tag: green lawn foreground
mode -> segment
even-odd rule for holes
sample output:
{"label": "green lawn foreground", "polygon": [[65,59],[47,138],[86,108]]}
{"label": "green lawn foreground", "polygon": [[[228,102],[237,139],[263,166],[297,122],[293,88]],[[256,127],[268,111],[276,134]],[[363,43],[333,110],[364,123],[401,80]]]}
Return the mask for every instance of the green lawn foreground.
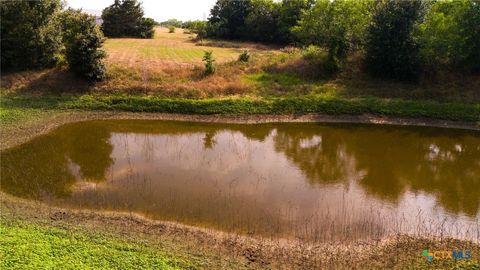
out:
{"label": "green lawn foreground", "polygon": [[254,98],[248,97],[219,98],[205,99],[173,99],[151,96],[106,96],[83,95],[81,96],[7,96],[1,97],[0,108],[0,121],[3,125],[23,119],[27,119],[38,114],[44,114],[47,110],[56,111],[75,110],[98,111],[158,112],[163,113],[208,114],[295,114],[316,113],[334,115],[351,115],[370,114],[382,116],[414,118],[423,118],[445,120],[476,122],[480,121],[480,104],[446,103],[431,101],[371,98],[350,98],[334,97],[326,95],[313,95],[293,97]]}
{"label": "green lawn foreground", "polygon": [[107,236],[85,231],[70,231],[49,226],[20,221],[8,221],[2,220],[0,230],[0,269],[103,269],[196,269],[195,265],[187,261],[168,256],[145,244],[123,241],[119,237]]}

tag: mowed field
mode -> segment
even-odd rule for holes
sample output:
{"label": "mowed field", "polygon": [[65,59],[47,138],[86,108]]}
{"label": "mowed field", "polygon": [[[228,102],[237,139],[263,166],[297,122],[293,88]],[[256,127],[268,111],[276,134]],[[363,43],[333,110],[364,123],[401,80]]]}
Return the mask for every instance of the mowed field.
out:
{"label": "mowed field", "polygon": [[[245,94],[251,89],[245,82],[244,75],[249,67],[256,66],[251,64],[243,65],[237,61],[239,56],[244,50],[248,50],[257,60],[268,59],[267,55],[275,55],[279,53],[278,48],[252,43],[207,40],[199,41],[195,40],[195,34],[189,33],[182,29],[178,29],[173,33],[169,33],[167,28],[157,27],[155,37],[150,39],[115,38],[107,39],[105,43],[107,71],[108,81],[98,84],[92,88],[93,92],[109,93],[146,94],[167,97],[182,97],[199,98],[230,95]],[[203,57],[206,51],[212,51],[218,71],[213,76],[204,76],[203,72],[204,68]]]}
{"label": "mowed field", "polygon": [[[241,47],[238,43],[234,44],[222,43],[225,47],[205,46],[194,40],[194,34],[186,33],[184,29],[176,29],[175,33],[168,33],[168,28],[157,27],[154,39],[134,39],[130,38],[108,39],[105,43],[105,48],[108,54],[107,62],[111,64],[119,64],[138,67],[140,66],[170,67],[176,65],[190,65],[201,64],[205,51],[212,51],[216,61],[218,64],[236,60],[242,51]],[[228,48],[230,45],[236,47],[234,48]],[[248,47],[247,43],[244,47]]]}

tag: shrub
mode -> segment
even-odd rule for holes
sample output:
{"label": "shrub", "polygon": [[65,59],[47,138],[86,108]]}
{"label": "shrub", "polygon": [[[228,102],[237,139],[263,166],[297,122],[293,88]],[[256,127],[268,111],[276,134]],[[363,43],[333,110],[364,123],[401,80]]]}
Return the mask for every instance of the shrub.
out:
{"label": "shrub", "polygon": [[197,35],[195,39],[196,40],[200,40],[204,39],[207,35],[208,21],[194,20],[195,21],[190,21],[184,22],[181,27],[188,30],[184,30],[184,33],[188,34],[193,33]]}
{"label": "shrub", "polygon": [[372,1],[364,0],[349,0],[339,1],[317,0],[313,7],[302,14],[297,26],[292,28],[293,33],[297,36],[298,40],[307,45],[311,44],[323,47],[328,49],[329,54],[333,54],[332,59],[337,58],[344,59],[349,52],[361,48],[364,42],[364,33],[370,20],[370,8]]}
{"label": "shrub", "polygon": [[331,76],[337,73],[340,69],[340,64],[338,58],[335,54],[328,54],[328,56],[323,66],[327,75],[327,76]]}
{"label": "shrub", "polygon": [[340,61],[336,55],[331,53],[325,49],[314,45],[310,45],[302,50],[302,57],[306,60],[312,65],[316,66],[316,68],[309,68],[313,71],[318,70],[314,73],[317,73],[317,77],[322,76],[330,77],[336,73],[340,70]]}
{"label": "shrub", "polygon": [[313,61],[323,59],[325,56],[325,50],[317,46],[313,45],[310,45],[308,46],[302,50],[302,56],[304,59]]}
{"label": "shrub", "polygon": [[151,18],[144,18],[142,21],[142,22],[139,27],[139,34],[141,38],[153,38],[154,36],[155,31],[154,26],[156,25],[155,21]]}
{"label": "shrub", "polygon": [[415,0],[413,1],[391,0],[380,3],[376,12],[373,17],[372,21],[367,30],[367,37],[365,62],[367,70],[373,75],[380,77],[403,80],[413,80],[417,79],[420,70],[419,47],[412,34],[415,23],[422,17],[423,2]]}
{"label": "shrub", "polygon": [[239,55],[239,59],[238,60],[242,62],[248,62],[250,58],[250,55],[248,51],[246,50],[245,50]]}
{"label": "shrub", "polygon": [[205,75],[210,75],[214,73],[216,69],[214,64],[215,60],[213,57],[213,52],[211,51],[205,51],[203,58],[203,60],[205,63]]}
{"label": "shrub", "polygon": [[176,28],[175,26],[168,26],[169,33],[174,33]]}
{"label": "shrub", "polygon": [[63,40],[65,45],[67,61],[71,70],[78,75],[92,81],[104,80],[105,76],[105,67],[102,62],[103,58],[106,56],[105,52],[101,50],[104,40],[103,35],[95,21],[94,17],[82,12],[79,10],[68,9],[61,14],[61,22],[63,30]]}

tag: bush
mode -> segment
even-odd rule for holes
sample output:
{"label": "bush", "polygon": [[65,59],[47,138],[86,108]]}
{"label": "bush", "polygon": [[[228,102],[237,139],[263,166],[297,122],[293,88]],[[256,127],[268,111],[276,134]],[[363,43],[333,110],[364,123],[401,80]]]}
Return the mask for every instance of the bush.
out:
{"label": "bush", "polygon": [[337,73],[340,69],[340,63],[337,57],[333,54],[328,54],[328,56],[324,64],[323,65],[324,68],[327,76],[331,76]]}
{"label": "bush", "polygon": [[250,55],[248,51],[246,50],[245,50],[239,55],[239,59],[238,60],[242,62],[248,62],[250,58]]}
{"label": "bush", "polygon": [[215,60],[213,57],[213,52],[211,51],[207,51],[204,53],[203,60],[205,63],[205,75],[207,76],[213,74],[214,74],[216,69],[214,64]]}
{"label": "bush", "polygon": [[174,33],[176,28],[175,26],[170,26],[168,27],[169,33]]}
{"label": "bush", "polygon": [[156,25],[155,21],[151,18],[144,18],[139,28],[140,37],[143,38],[153,38],[154,36],[155,31],[154,26]]}
{"label": "bush", "polygon": [[190,31],[184,31],[184,33],[192,32],[193,33],[197,34],[196,40],[200,40],[204,39],[207,35],[207,31],[208,23],[207,21],[195,20],[193,21],[188,21],[183,23],[182,27],[189,30]]}
{"label": "bush", "polygon": [[1,23],[0,22],[1,41],[1,66],[2,70],[19,70],[31,68],[39,68],[53,66],[57,64],[60,59],[61,40],[61,30],[56,18],[61,9],[61,4],[60,0],[41,0],[37,1],[0,1]]}
{"label": "bush", "polygon": [[335,74],[340,70],[340,62],[338,58],[335,54],[330,53],[323,48],[313,45],[311,45],[302,50],[302,57],[317,68],[309,68],[313,70],[318,70],[316,76],[324,76],[329,77]]}
{"label": "bush", "polygon": [[417,79],[420,70],[419,47],[412,34],[415,23],[422,17],[424,7],[423,2],[416,0],[410,1],[393,0],[380,3],[371,23],[367,30],[367,38],[365,64],[367,69],[372,75],[385,78],[404,80],[413,80]]}
{"label": "bush", "polygon": [[105,52],[101,50],[104,40],[103,35],[95,21],[94,17],[84,13],[79,10],[68,9],[61,14],[61,22],[63,30],[63,39],[66,50],[66,56],[70,69],[74,71],[76,74],[89,80],[96,81],[103,80],[105,77],[105,67],[102,62],[103,58],[106,56]]}
{"label": "bush", "polygon": [[307,45],[311,44],[323,47],[328,49],[329,54],[332,54],[331,58],[337,58],[344,59],[349,52],[361,48],[364,43],[364,34],[371,17],[370,12],[371,1],[365,0],[346,0],[340,1],[318,0],[313,7],[302,14],[301,19],[296,26],[292,30],[293,32],[302,43]]}
{"label": "bush", "polygon": [[309,46],[303,49],[302,52],[302,57],[307,60],[312,61],[317,61],[325,58],[325,50],[317,46],[313,45],[309,45]]}

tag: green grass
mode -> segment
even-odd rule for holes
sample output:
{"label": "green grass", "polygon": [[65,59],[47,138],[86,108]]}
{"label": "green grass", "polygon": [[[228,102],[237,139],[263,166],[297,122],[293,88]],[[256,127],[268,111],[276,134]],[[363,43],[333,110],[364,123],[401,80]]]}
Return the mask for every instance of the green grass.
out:
{"label": "green grass", "polygon": [[283,74],[273,73],[259,72],[261,73],[250,74],[246,76],[246,79],[250,81],[260,83],[263,87],[269,86],[273,83],[279,84],[283,86],[288,87],[297,86],[308,82],[306,82],[297,76],[292,74]]}
{"label": "green grass", "polygon": [[12,221],[10,222],[2,222],[0,241],[0,247],[1,269],[191,269],[196,268],[192,263],[168,256],[145,244],[125,242],[117,237],[103,235],[82,231],[69,231],[53,227],[24,222]]}
{"label": "green grass", "polygon": [[480,121],[480,104],[442,103],[431,101],[414,101],[398,99],[364,98],[344,98],[325,95],[312,95],[296,97],[260,98],[224,98],[202,99],[170,99],[152,96],[102,96],[84,95],[82,96],[46,96],[38,97],[26,96],[2,97],[2,102],[0,110],[0,121],[15,121],[16,117],[22,117],[38,110],[67,110],[72,109],[106,111],[152,112],[173,113],[204,114],[287,114],[318,113],[334,115],[342,114],[357,115],[366,113],[370,114],[387,116],[438,119],[464,121]]}
{"label": "green grass", "polygon": [[0,119],[3,125],[4,124],[10,124],[14,123],[18,121],[27,121],[33,118],[37,115],[45,114],[40,109],[16,108],[6,108],[0,107]]}
{"label": "green grass", "polygon": [[[142,60],[147,60],[168,61],[181,63],[200,64],[205,51],[213,51],[214,55],[218,62],[225,62],[235,60],[241,52],[238,48],[226,48],[199,46],[190,39],[190,35],[184,34],[182,29],[177,29],[177,33],[168,33],[168,28],[156,28],[156,34],[154,39],[142,39],[118,38],[108,39],[104,45],[109,55],[110,60],[114,63],[119,61],[135,63]],[[140,65],[145,64],[141,61]]]}

